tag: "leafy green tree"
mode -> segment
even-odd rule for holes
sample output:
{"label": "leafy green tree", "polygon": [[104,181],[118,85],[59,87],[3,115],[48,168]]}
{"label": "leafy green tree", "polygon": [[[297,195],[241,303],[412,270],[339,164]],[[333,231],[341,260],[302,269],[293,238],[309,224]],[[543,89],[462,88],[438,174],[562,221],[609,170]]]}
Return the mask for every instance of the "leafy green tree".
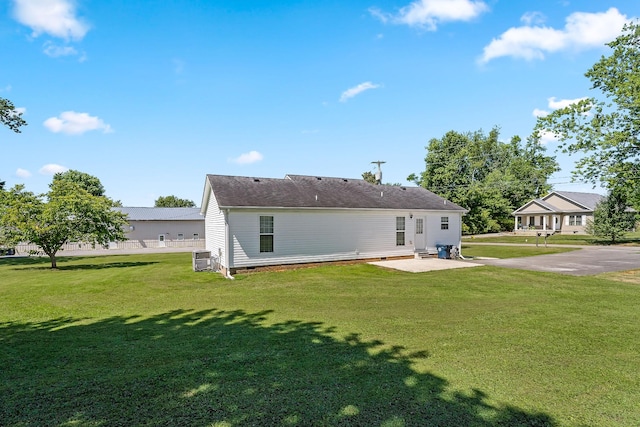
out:
{"label": "leafy green tree", "polygon": [[38,245],[50,259],[52,268],[57,268],[56,255],[66,242],[83,242],[104,245],[112,241],[125,240],[124,227],[127,223],[125,214],[112,209],[113,201],[107,197],[93,195],[76,183],[68,180],[61,179],[53,181],[47,194],[38,195],[24,190],[24,186],[18,185],[0,195],[0,227],[9,243],[26,242]]}
{"label": "leafy green tree", "polygon": [[369,171],[365,171],[367,172],[362,173],[362,179],[367,182],[375,185],[377,182],[375,175],[371,172]]}
{"label": "leafy green tree", "polygon": [[592,83],[592,88],[601,91],[601,98],[591,97],[553,112],[547,116],[539,118],[535,128],[535,132],[548,131],[556,135],[561,140],[561,149],[567,153],[584,155],[577,161],[574,175],[593,183],[604,182],[611,188],[621,186],[627,190],[636,207],[640,206],[640,161],[640,22],[626,24],[621,35],[613,41],[607,44],[613,50],[609,56],[604,56],[589,69],[585,75]]}
{"label": "leafy green tree", "polygon": [[176,196],[171,195],[169,196],[160,196],[155,202],[154,206],[157,207],[196,207],[196,205],[193,201],[186,199],[177,198]]}
{"label": "leafy green tree", "polygon": [[6,126],[11,130],[17,133],[21,133],[20,127],[27,125],[26,121],[22,118],[22,113],[17,110],[14,105],[10,100],[0,97],[0,123]]}
{"label": "leafy green tree", "polygon": [[77,184],[78,186],[94,196],[105,196],[105,190],[100,180],[96,177],[86,173],[75,170],[69,170],[67,171],[54,174],[52,183],[49,185],[51,187],[58,182],[63,181],[71,182]]}
{"label": "leafy green tree", "polygon": [[597,205],[594,211],[594,219],[587,222],[586,229],[587,233],[607,239],[614,244],[627,233],[634,228],[637,218],[636,212],[629,209],[625,189],[615,188]]}
{"label": "leafy green tree", "polygon": [[426,169],[419,175],[411,174],[407,179],[467,209],[468,213],[463,218],[463,232],[472,234],[505,230],[513,228],[512,212],[533,197],[538,197],[552,189],[547,182],[549,176],[559,169],[554,157],[546,156],[544,147],[536,137],[530,137],[524,145],[519,137],[515,137],[508,143],[499,141],[499,128],[494,128],[487,135],[482,131],[463,133],[451,131],[439,139],[435,138],[430,140],[425,159]]}

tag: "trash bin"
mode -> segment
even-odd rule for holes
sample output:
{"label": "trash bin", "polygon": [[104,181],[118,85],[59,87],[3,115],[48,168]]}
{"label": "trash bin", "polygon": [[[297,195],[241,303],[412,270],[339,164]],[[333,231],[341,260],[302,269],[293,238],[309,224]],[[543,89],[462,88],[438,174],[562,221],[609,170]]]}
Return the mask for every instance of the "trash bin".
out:
{"label": "trash bin", "polygon": [[450,257],[450,246],[448,245],[436,245],[437,250],[439,259],[449,259]]}

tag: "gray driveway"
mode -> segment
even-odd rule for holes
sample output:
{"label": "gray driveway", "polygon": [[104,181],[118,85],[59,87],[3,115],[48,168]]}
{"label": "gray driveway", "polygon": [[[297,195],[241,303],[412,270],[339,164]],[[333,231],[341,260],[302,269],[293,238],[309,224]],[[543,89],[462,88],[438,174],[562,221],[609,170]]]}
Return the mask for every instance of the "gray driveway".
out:
{"label": "gray driveway", "polygon": [[618,246],[614,247],[585,247],[574,251],[550,255],[543,255],[521,258],[480,260],[472,261],[480,264],[528,270],[551,272],[579,276],[635,269],[640,269],[640,247],[631,247]]}

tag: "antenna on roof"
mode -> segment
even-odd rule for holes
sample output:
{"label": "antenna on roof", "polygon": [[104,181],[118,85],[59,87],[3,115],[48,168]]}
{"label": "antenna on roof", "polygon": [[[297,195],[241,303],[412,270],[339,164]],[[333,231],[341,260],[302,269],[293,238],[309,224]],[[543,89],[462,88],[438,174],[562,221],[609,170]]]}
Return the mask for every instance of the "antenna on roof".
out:
{"label": "antenna on roof", "polygon": [[377,172],[375,174],[376,184],[380,185],[382,181],[382,177],[381,164],[387,163],[384,161],[373,161],[372,164],[377,164],[378,168]]}

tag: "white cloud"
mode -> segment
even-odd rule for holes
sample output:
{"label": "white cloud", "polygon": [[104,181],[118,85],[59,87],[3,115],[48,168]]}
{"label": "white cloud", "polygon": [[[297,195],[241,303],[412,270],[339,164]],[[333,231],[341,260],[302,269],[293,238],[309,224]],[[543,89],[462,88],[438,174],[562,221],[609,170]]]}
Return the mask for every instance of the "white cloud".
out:
{"label": "white cloud", "polygon": [[47,175],[53,175],[57,173],[64,172],[68,171],[69,169],[63,166],[56,164],[45,164],[39,171],[40,174]]}
{"label": "white cloud", "polygon": [[242,154],[238,157],[234,159],[231,159],[231,162],[239,164],[250,164],[258,162],[262,160],[263,159],[263,155],[257,151],[254,151],[254,150],[247,153]]}
{"label": "white cloud", "polygon": [[[613,7],[605,12],[593,13],[575,12],[567,17],[564,29],[556,29],[544,26],[532,26],[528,25],[510,28],[484,48],[480,63],[486,63],[493,59],[504,56],[509,56],[526,60],[543,59],[545,54],[568,50],[582,50],[599,47],[619,36],[623,25],[630,20]],[[533,22],[530,18],[524,18],[525,23],[528,19]]]}
{"label": "white cloud", "polygon": [[482,0],[417,0],[400,9],[396,15],[383,12],[376,8],[370,8],[369,12],[384,23],[390,22],[396,24],[401,24],[424,28],[431,31],[435,31],[439,23],[450,21],[468,21],[478,16],[482,13],[488,10],[488,6]]}
{"label": "white cloud", "polygon": [[[548,107],[553,110],[564,108],[577,103],[588,98],[585,97],[578,98],[572,99],[562,99],[558,100],[554,97],[550,97],[548,100]],[[532,113],[534,117],[542,117],[546,116],[551,113],[546,110],[535,108]]]}
{"label": "white cloud", "polygon": [[51,36],[68,40],[81,40],[85,35],[89,29],[88,25],[76,16],[75,4],[75,0],[14,0],[14,18],[23,25],[30,27],[33,31],[32,36],[36,37],[44,33],[48,34]]}
{"label": "white cloud", "polygon": [[95,116],[91,116],[87,113],[79,113],[72,111],[67,111],[62,113],[61,113],[59,117],[51,117],[44,122],[44,126],[52,132],[56,133],[60,133],[60,132],[71,135],[77,135],[94,130],[101,130],[105,133],[112,133],[112,128],[101,119]]}
{"label": "white cloud", "polygon": [[353,87],[348,89],[342,93],[340,98],[340,102],[345,102],[349,99],[354,97],[359,94],[365,91],[372,89],[376,89],[382,86],[369,82],[365,82]]}
{"label": "white cloud", "polygon": [[16,176],[22,178],[28,178],[32,175],[30,171],[20,168],[18,168],[15,173]]}
{"label": "white cloud", "polygon": [[544,110],[536,108],[533,111],[533,116],[536,117],[544,117],[548,115],[549,113],[549,111]]}
{"label": "white cloud", "polygon": [[540,143],[543,144],[547,144],[553,142],[558,141],[559,138],[553,133],[549,131],[545,130],[541,131],[539,131],[538,134],[540,138]]}
{"label": "white cloud", "polygon": [[583,100],[587,99],[587,97],[583,97],[574,99],[566,99],[558,100],[557,101],[555,97],[552,97],[548,98],[548,104],[549,108],[555,109],[559,109],[567,107],[570,105],[575,104]]}
{"label": "white cloud", "polygon": [[541,24],[545,22],[546,18],[542,13],[535,11],[537,12],[528,12],[524,14],[521,18],[521,21],[527,25],[537,24]]}
{"label": "white cloud", "polygon": [[49,41],[44,44],[44,52],[47,56],[54,57],[69,56],[78,55],[78,51],[74,47],[70,46],[59,46],[52,43]]}

